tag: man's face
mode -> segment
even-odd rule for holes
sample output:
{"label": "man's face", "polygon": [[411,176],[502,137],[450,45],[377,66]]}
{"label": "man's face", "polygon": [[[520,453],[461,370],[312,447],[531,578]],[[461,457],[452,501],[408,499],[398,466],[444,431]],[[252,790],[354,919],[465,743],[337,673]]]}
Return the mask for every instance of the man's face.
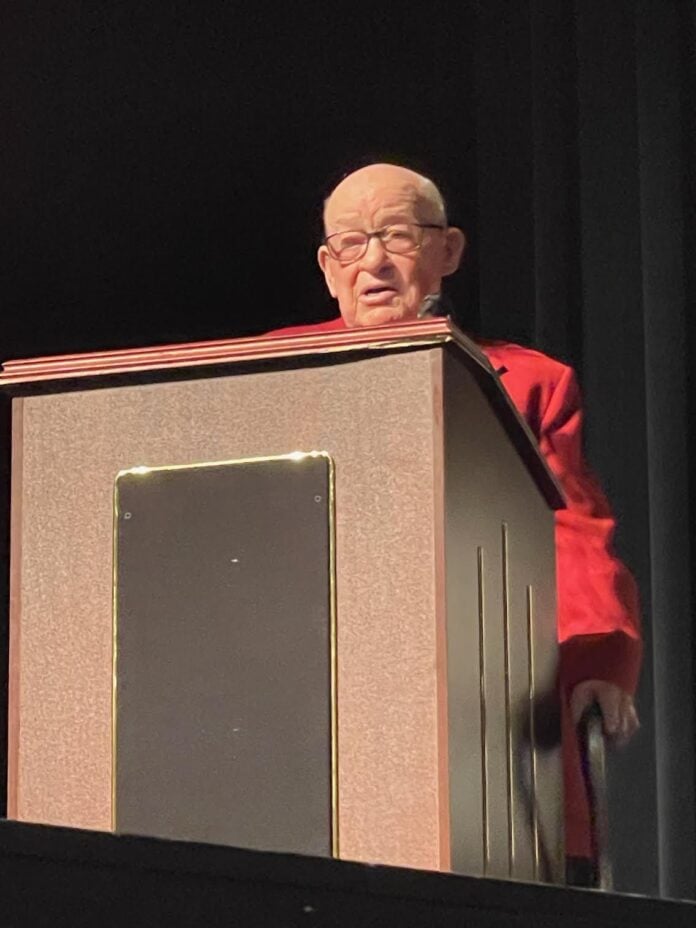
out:
{"label": "man's face", "polygon": [[[440,292],[442,277],[453,272],[458,266],[464,245],[464,237],[459,229],[423,229],[420,247],[403,254],[389,253],[377,236],[370,237],[365,255],[353,261],[343,261],[333,256],[324,244],[318,250],[318,260],[331,295],[337,299],[342,316],[349,327],[377,325],[415,319],[425,295]],[[374,232],[396,224],[443,224],[442,210],[423,188],[422,179],[407,169],[390,165],[373,165],[351,175],[338,186],[329,199],[325,213],[326,236],[351,230]]]}

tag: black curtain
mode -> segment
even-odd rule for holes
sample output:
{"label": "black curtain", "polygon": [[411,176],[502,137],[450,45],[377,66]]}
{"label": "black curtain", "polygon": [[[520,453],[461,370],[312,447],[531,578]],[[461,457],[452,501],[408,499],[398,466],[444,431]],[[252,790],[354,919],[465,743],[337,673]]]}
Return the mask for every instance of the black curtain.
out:
{"label": "black curtain", "polygon": [[695,188],[695,0],[498,0],[375,5],[367,16],[344,4],[253,5],[195,0],[129,5],[69,1],[62,4],[5,4],[0,54],[2,247],[0,251],[0,355],[7,357],[246,334],[335,314],[314,264],[322,197],[343,172],[368,159],[399,160],[433,175],[444,189],[453,221],[465,227],[471,242],[464,271],[449,285],[463,326],[483,334],[528,342],[575,365],[585,391],[587,451],[619,514],[618,549],[639,579],[645,611],[646,662],[639,698],[643,729],[633,745],[611,761],[612,814],[618,889],[695,897],[693,567],[695,439],[688,427],[695,411],[690,359],[696,346]]}
{"label": "black curtain", "polygon": [[[473,12],[464,3],[452,17],[449,3],[435,0],[427,7],[378,5],[357,23],[354,9],[344,4],[244,4],[213,0],[117,4],[70,0],[60,4],[13,4],[4,13],[0,82],[5,90],[3,197],[7,242],[3,252],[2,353],[18,355],[248,334],[292,322],[335,315],[315,264],[322,198],[345,171],[361,161],[403,159],[435,174],[450,193],[455,218],[469,227],[475,210],[474,140],[471,113]],[[459,302],[468,302],[466,272],[455,286]]]}
{"label": "black curtain", "polygon": [[696,896],[694,787],[694,602],[691,581],[693,567],[695,447],[689,423],[693,421],[694,386],[690,360],[694,349],[694,4],[664,0],[558,3],[536,0],[526,3],[480,2],[477,54],[477,135],[480,320],[487,335],[513,336],[572,362],[580,374],[586,401],[586,451],[618,514],[617,550],[637,575],[643,600],[646,658],[638,699],[643,729],[629,749],[611,756],[610,781],[613,850],[617,888],[685,897]]}

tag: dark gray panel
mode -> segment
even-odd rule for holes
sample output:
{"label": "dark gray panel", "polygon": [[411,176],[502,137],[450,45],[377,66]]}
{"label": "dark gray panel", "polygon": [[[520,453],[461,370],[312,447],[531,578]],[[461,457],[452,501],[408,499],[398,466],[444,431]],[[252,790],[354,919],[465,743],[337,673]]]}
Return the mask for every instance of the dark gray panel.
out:
{"label": "dark gray panel", "polygon": [[545,709],[555,688],[558,649],[555,610],[554,515],[499,419],[492,412],[487,397],[477,390],[472,375],[454,354],[443,353],[444,404],[445,508],[450,775],[453,867],[460,872],[528,880],[560,881],[563,870],[561,757],[557,744],[543,751],[539,739],[530,740],[536,726],[546,722]]}
{"label": "dark gray panel", "polygon": [[117,480],[116,549],[116,623],[117,669],[115,744],[115,829],[120,831],[225,843],[260,849],[330,854],[332,849],[331,574],[332,493],[331,464],[326,455],[124,473]]}

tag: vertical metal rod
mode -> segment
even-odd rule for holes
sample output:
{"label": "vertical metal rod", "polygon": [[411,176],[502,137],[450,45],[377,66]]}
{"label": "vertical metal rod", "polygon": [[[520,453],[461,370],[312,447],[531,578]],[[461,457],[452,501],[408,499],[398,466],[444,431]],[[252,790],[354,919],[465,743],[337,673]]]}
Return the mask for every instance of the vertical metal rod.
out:
{"label": "vertical metal rod", "polygon": [[531,585],[527,585],[526,590],[527,635],[528,649],[528,701],[529,723],[530,777],[530,795],[531,799],[534,879],[539,880],[540,860],[540,844],[537,787],[537,765],[535,703],[536,698],[535,679],[534,638],[534,607],[533,590]]}
{"label": "vertical metal rod", "polygon": [[480,699],[480,726],[482,826],[482,840],[483,874],[487,874],[490,864],[490,846],[488,804],[488,760],[486,698],[485,622],[484,567],[484,556],[483,549],[479,546],[477,550],[478,598],[479,667]]}
{"label": "vertical metal rod", "polygon": [[511,722],[510,631],[509,550],[508,525],[504,521],[501,526],[502,556],[503,627],[504,648],[505,708],[506,752],[507,794],[508,865],[509,876],[513,876],[515,861],[515,846],[513,776],[513,746]]}

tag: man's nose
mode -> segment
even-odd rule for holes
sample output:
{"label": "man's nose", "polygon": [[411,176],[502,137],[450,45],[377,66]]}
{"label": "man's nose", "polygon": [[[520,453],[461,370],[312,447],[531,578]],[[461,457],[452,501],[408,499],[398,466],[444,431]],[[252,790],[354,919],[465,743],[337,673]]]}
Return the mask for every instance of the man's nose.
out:
{"label": "man's nose", "polygon": [[361,262],[364,268],[373,271],[392,265],[391,258],[382,241],[376,234],[369,239],[366,250]]}

